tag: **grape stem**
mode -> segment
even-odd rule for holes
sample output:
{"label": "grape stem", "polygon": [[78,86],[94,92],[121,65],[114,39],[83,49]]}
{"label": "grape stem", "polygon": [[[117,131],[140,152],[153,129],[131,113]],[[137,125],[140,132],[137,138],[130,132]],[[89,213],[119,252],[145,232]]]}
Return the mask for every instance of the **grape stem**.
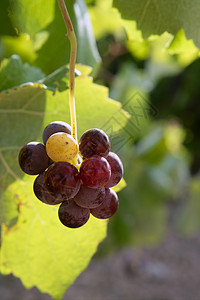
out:
{"label": "grape stem", "polygon": [[77,41],[76,37],[70,17],[66,6],[64,0],[57,0],[64,20],[67,29],[67,33],[66,35],[68,38],[70,42],[70,53],[69,74],[69,100],[70,112],[71,120],[72,134],[73,138],[77,141],[77,129],[76,112],[75,101],[74,90],[75,82],[74,84],[75,78],[75,67],[77,51]]}

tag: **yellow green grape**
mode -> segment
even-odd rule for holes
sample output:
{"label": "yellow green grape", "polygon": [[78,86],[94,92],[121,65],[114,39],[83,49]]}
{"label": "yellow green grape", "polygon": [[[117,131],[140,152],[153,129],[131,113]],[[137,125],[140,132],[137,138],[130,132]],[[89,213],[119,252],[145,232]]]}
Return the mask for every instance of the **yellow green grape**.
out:
{"label": "yellow green grape", "polygon": [[46,146],[46,150],[47,154],[52,160],[56,162],[63,161],[67,161],[67,162],[71,161],[77,156],[78,152],[78,145],[74,138],[69,134],[63,132],[59,132],[50,136],[47,141]]}

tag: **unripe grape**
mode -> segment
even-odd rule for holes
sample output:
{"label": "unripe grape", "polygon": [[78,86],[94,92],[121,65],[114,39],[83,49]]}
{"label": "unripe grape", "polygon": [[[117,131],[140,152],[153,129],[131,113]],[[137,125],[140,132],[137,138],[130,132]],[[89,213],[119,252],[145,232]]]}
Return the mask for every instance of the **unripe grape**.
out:
{"label": "unripe grape", "polygon": [[56,162],[63,161],[67,161],[67,162],[71,161],[75,158],[78,153],[78,145],[74,138],[69,134],[63,132],[59,132],[50,136],[47,141],[46,146],[46,150],[48,155],[52,160]]}

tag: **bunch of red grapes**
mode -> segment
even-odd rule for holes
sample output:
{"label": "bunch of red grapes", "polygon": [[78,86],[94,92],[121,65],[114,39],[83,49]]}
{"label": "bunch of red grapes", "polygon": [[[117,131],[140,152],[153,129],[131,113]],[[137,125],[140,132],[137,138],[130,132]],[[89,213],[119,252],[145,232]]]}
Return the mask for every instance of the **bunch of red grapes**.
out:
{"label": "bunch of red grapes", "polygon": [[111,187],[115,186],[121,179],[123,175],[123,166],[119,157],[114,153],[110,151],[110,142],[108,137],[104,131],[96,128],[90,129],[83,133],[78,144],[71,134],[71,126],[64,122],[60,121],[56,121],[49,124],[43,131],[43,144],[36,142],[31,142],[25,145],[19,152],[19,165],[24,172],[30,175],[38,175],[34,182],[33,189],[35,194],[38,199],[47,204],[52,205],[60,204],[58,215],[61,223],[70,228],[77,228],[85,224],[88,220],[91,214],[97,218],[106,219],[114,215],[118,208],[119,202],[117,194]]}

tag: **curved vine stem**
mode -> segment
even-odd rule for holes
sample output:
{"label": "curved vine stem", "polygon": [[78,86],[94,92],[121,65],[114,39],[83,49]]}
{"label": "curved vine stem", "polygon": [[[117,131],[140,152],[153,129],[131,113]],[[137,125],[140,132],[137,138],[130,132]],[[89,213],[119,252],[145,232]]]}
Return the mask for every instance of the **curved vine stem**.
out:
{"label": "curved vine stem", "polygon": [[67,36],[70,42],[70,53],[69,74],[69,100],[70,112],[71,120],[72,134],[73,138],[77,141],[77,130],[76,111],[75,102],[74,89],[75,83],[74,85],[75,77],[75,67],[77,51],[77,42],[72,23],[66,6],[64,0],[57,0],[66,26],[67,28]]}

